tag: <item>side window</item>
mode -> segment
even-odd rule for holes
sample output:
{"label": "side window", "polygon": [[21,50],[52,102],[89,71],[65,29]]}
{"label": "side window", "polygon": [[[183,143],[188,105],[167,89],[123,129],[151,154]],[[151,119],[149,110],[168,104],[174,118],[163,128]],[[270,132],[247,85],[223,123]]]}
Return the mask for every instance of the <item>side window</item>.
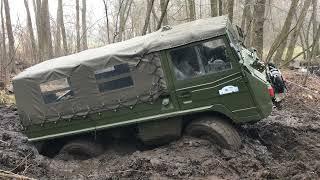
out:
{"label": "side window", "polygon": [[47,104],[61,101],[71,99],[74,95],[73,91],[71,89],[68,78],[61,78],[63,79],[59,79],[50,81],[43,83],[40,84],[40,88],[45,104]]}
{"label": "side window", "polygon": [[95,76],[98,86],[98,88],[100,92],[105,92],[119,89],[127,87],[133,86],[134,84],[133,80],[130,74],[130,69],[128,64],[127,63],[125,64],[121,64],[109,67],[95,71]]}
{"label": "side window", "polygon": [[202,63],[200,58],[198,54],[198,50],[194,47],[183,47],[185,48],[181,48],[174,50],[170,51],[169,53],[171,57],[174,69],[174,72],[178,80],[190,79],[190,78],[198,76],[204,73],[203,68],[201,64]]}
{"label": "side window", "polygon": [[200,45],[199,47],[200,49],[204,67],[206,73],[215,73],[228,70],[232,69],[230,59],[227,58],[226,51],[226,46],[223,40],[221,39],[216,39],[218,40],[209,41]]}
{"label": "side window", "polygon": [[223,39],[218,39],[210,41],[190,47],[185,47],[172,50],[168,53],[171,57],[174,71],[177,80],[183,80],[207,74],[220,72],[232,69],[231,63],[226,54],[226,46]]}

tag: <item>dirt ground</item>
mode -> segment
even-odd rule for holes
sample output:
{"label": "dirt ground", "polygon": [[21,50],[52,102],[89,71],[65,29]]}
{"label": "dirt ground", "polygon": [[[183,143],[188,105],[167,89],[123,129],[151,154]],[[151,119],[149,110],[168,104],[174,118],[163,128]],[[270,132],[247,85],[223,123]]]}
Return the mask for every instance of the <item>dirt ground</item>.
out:
{"label": "dirt ground", "polygon": [[320,77],[309,78],[307,87],[298,86],[302,81],[303,76],[286,70],[284,74],[288,81],[288,96],[281,110],[275,109],[271,116],[255,124],[238,126],[242,139],[243,145],[239,151],[232,151],[219,148],[204,140],[188,137],[184,137],[179,140],[163,146],[149,150],[139,151],[132,145],[122,142],[115,143],[102,155],[93,159],[65,161],[58,158],[51,159],[38,154],[34,147],[27,142],[27,138],[20,131],[21,127],[19,123],[17,114],[14,108],[0,107],[0,169],[39,179],[157,179],[275,179],[320,179],[320,108],[319,101]]}

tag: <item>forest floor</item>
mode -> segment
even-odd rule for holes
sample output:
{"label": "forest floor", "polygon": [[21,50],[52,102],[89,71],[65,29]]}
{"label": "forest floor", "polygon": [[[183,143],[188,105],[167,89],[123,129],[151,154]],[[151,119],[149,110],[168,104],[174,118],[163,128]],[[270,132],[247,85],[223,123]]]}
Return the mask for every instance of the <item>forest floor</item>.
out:
{"label": "forest floor", "polygon": [[313,77],[309,79],[306,87],[300,86],[303,76],[291,71],[284,71],[288,84],[289,92],[281,110],[275,109],[269,117],[255,124],[239,126],[239,131],[241,135],[243,144],[240,150],[236,151],[225,150],[213,145],[205,140],[188,137],[183,137],[179,140],[166,145],[149,150],[140,151],[136,149],[134,145],[129,145],[124,142],[119,142],[110,148],[101,156],[87,160],[76,160],[66,161],[59,158],[49,158],[38,154],[34,147],[27,142],[27,137],[20,132],[21,126],[15,108],[0,106],[0,174],[6,171],[38,179],[143,179],[273,179],[320,179],[320,94],[320,77]]}

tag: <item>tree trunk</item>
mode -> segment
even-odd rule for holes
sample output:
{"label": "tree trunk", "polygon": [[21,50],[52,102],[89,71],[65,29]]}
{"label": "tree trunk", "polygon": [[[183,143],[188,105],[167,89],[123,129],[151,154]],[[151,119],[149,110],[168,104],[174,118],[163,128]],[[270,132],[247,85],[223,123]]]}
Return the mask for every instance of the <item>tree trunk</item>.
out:
{"label": "tree trunk", "polygon": [[188,18],[189,16],[188,2],[188,0],[184,0],[185,6],[185,11],[186,15],[184,16]]}
{"label": "tree trunk", "polygon": [[[317,12],[318,0],[312,0],[313,8],[312,16],[313,28],[313,38],[315,38],[317,33]],[[319,45],[317,42],[315,49],[315,54],[318,55],[319,53]]]}
{"label": "tree trunk", "polygon": [[31,53],[32,57],[33,58],[31,63],[34,64],[37,62],[38,62],[37,57],[37,50],[36,43],[33,30],[31,18],[30,13],[28,2],[27,0],[24,0],[24,2],[27,14],[27,22],[28,30],[30,38],[30,40],[32,51]]}
{"label": "tree trunk", "polygon": [[116,38],[119,34],[118,29],[118,24],[120,13],[121,12],[124,0],[119,0],[119,7],[118,12],[116,16],[115,28],[114,32],[113,41],[114,42],[118,39]]}
{"label": "tree trunk", "polygon": [[[320,34],[320,23],[319,26],[316,30],[316,34],[313,41],[312,46],[311,55],[309,60],[308,58],[308,69],[311,63],[310,62],[315,59],[316,55],[316,50],[318,42],[319,44]],[[303,84],[305,86],[307,82],[308,76],[310,72],[308,71],[304,79]]]}
{"label": "tree trunk", "polygon": [[[125,17],[124,21],[126,25],[129,15],[130,13],[131,15],[131,8],[133,1],[134,0],[131,0],[126,14]],[[124,38],[126,38],[126,33],[125,35],[126,32],[124,30],[123,28]]]}
{"label": "tree trunk", "polygon": [[247,18],[248,12],[250,9],[250,0],[245,0],[245,2],[242,14],[241,27],[242,30],[245,30],[245,25]]}
{"label": "tree trunk", "polygon": [[288,50],[286,54],[285,62],[290,61],[293,56],[294,49],[296,45],[297,40],[299,35],[299,33],[303,25],[304,20],[306,16],[308,9],[311,3],[311,0],[306,0],[304,3],[304,4],[299,17],[297,21],[297,23],[292,35],[292,36],[288,45]]}
{"label": "tree trunk", "polygon": [[251,9],[252,0],[246,0],[245,3],[243,11],[241,26],[241,27],[245,33],[244,36],[245,36],[245,40],[244,44],[248,46],[250,46],[252,33],[251,34],[252,26],[252,20],[253,22],[252,15],[252,7]]}
{"label": "tree trunk", "polygon": [[189,16],[189,21],[192,21],[196,19],[195,4],[194,0],[188,0],[189,9],[189,13],[190,17]]}
{"label": "tree trunk", "polygon": [[80,52],[81,51],[80,46],[80,42],[81,44],[80,39],[80,21],[79,6],[79,0],[76,0],[76,48],[77,52]]}
{"label": "tree trunk", "polygon": [[211,17],[215,17],[218,16],[218,4],[217,0],[210,0],[210,3],[211,7],[210,5],[211,9]]}
{"label": "tree trunk", "polygon": [[165,18],[167,13],[167,7],[170,0],[167,0],[166,3],[165,5],[164,3],[164,5],[160,19],[158,24],[157,25],[157,29],[156,27],[157,30],[161,28],[161,24],[163,23],[163,25],[168,25],[164,23]]}
{"label": "tree trunk", "polygon": [[287,38],[285,38],[282,42],[278,42],[282,39],[287,35],[290,30],[290,29],[294,15],[297,9],[297,7],[299,0],[292,0],[291,3],[290,8],[285,21],[282,27],[281,31],[277,36],[274,42],[272,43],[274,44],[270,49],[267,58],[267,62],[270,58],[271,59],[273,52],[274,51],[277,49],[274,49],[278,46],[277,50],[275,55],[273,59],[276,64],[279,64],[282,58],[283,53],[287,43]]}
{"label": "tree trunk", "polygon": [[202,19],[202,2],[204,1],[199,1],[199,19]]}
{"label": "tree trunk", "polygon": [[9,61],[8,63],[10,68],[10,72],[15,72],[15,55],[14,38],[12,28],[11,22],[10,11],[8,0],[4,0],[4,6],[6,18],[6,25],[8,38],[9,44]]}
{"label": "tree trunk", "polygon": [[3,12],[3,1],[1,1],[1,7],[0,11],[1,15],[1,20],[2,36],[2,54],[1,52],[2,61],[1,72],[3,72],[4,76],[4,82],[6,86],[9,82],[9,69],[8,64],[9,62],[7,56],[6,47],[6,43],[5,38],[6,40],[5,33],[5,28]]}
{"label": "tree trunk", "polygon": [[64,15],[63,11],[62,2],[60,3],[61,7],[59,7],[61,11],[60,16],[60,23],[62,24],[60,24],[62,39],[63,47],[64,51],[64,55],[67,55],[68,53],[68,48],[67,41],[66,32],[64,24]]}
{"label": "tree trunk", "polygon": [[168,4],[170,0],[160,0],[161,15],[161,17],[163,13],[163,17],[162,24],[164,25],[168,25],[167,9],[168,5]]}
{"label": "tree trunk", "polygon": [[129,0],[127,1],[126,1],[124,5],[120,10],[120,15],[119,30],[118,41],[122,41],[124,38],[123,39],[123,35],[125,28],[125,27],[127,20],[128,15],[130,11],[133,0]]}
{"label": "tree trunk", "polygon": [[264,23],[265,5],[266,0],[257,0],[254,6],[254,11],[253,16],[255,17],[255,21],[253,29],[253,34],[254,32],[253,39],[253,48],[254,46],[257,50],[258,58],[259,56],[262,60],[263,54],[263,39]]}
{"label": "tree trunk", "polygon": [[105,11],[106,20],[107,22],[106,21],[107,25],[107,36],[108,44],[110,44],[111,43],[110,38],[110,32],[109,23],[108,10],[108,6],[106,0],[103,0]]}
{"label": "tree trunk", "polygon": [[55,56],[57,57],[61,56],[61,27],[60,29],[61,21],[60,23],[61,19],[60,16],[61,16],[62,0],[58,0],[57,17],[56,33],[55,36]]}
{"label": "tree trunk", "polygon": [[218,0],[219,6],[219,16],[223,15],[223,4],[222,0]]}
{"label": "tree trunk", "polygon": [[304,36],[303,32],[300,32],[299,34],[299,38],[301,42],[302,49],[303,51],[302,50],[303,54],[303,59],[306,59],[307,58],[307,54],[309,50],[307,47],[309,47],[309,45],[305,45]]}
{"label": "tree trunk", "polygon": [[54,56],[53,55],[52,41],[50,24],[49,9],[48,0],[42,0],[41,5],[41,29],[43,37],[42,42],[43,40],[43,50],[44,60],[50,59]]}
{"label": "tree trunk", "polygon": [[234,4],[234,0],[228,0],[227,8],[228,10],[228,16],[231,22],[233,21],[233,14]]}
{"label": "tree trunk", "polygon": [[154,7],[153,5],[152,12],[153,16],[155,21],[156,21],[156,24],[160,23],[159,22],[159,18],[156,13],[154,9]]}
{"label": "tree trunk", "polygon": [[144,26],[141,34],[144,35],[146,34],[150,19],[150,16],[152,9],[154,1],[155,0],[150,0],[148,3],[146,16]]}
{"label": "tree trunk", "polygon": [[224,0],[222,1],[223,15],[224,15],[228,13],[228,5],[229,1],[234,1],[232,0]]}
{"label": "tree trunk", "polygon": [[87,40],[87,33],[86,18],[86,0],[82,0],[82,50],[84,50],[88,49]]}
{"label": "tree trunk", "polygon": [[36,23],[37,35],[38,46],[37,49],[38,58],[36,63],[38,63],[42,61],[43,59],[43,36],[41,28],[41,0],[33,0],[33,4],[35,16]]}

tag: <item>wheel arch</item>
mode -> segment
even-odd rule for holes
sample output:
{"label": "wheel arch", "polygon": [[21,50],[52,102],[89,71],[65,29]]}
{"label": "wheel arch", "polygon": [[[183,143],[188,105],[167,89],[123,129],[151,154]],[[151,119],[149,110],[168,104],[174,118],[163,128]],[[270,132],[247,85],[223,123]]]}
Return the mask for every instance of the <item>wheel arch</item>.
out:
{"label": "wheel arch", "polygon": [[193,113],[194,114],[184,115],[183,118],[184,121],[183,126],[183,130],[192,120],[197,119],[200,117],[204,117],[208,116],[215,117],[220,117],[224,119],[230,123],[232,124],[236,124],[236,120],[234,116],[230,110],[228,109],[223,105],[213,105],[209,110],[201,112]]}

